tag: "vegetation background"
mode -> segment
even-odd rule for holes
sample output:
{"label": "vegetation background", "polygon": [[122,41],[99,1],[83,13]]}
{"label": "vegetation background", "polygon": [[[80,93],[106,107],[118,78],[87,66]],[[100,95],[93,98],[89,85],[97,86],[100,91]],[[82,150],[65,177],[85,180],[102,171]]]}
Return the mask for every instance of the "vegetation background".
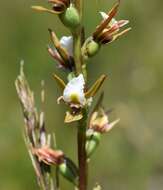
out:
{"label": "vegetation background", "polygon": [[[163,5],[163,0],[150,1],[146,0],[123,0],[118,14],[118,18],[129,19],[133,30],[127,35],[116,42],[104,47],[100,53],[90,61],[88,68],[90,85],[100,74],[104,73],[109,76],[107,81],[104,86],[105,94],[105,104],[107,108],[114,108],[114,112],[110,118],[120,117],[121,121],[118,127],[114,128],[111,132],[103,137],[101,145],[93,156],[90,165],[89,183],[91,188],[97,182],[101,183],[104,190],[161,190],[163,186],[163,74],[163,13],[162,9]],[[37,190],[37,186],[32,166],[22,138],[23,121],[19,104],[14,85],[14,81],[19,71],[19,64],[21,59],[25,60],[25,71],[37,99],[37,104],[39,104],[40,90],[40,81],[44,78],[46,85],[46,123],[49,131],[55,131],[57,138],[58,146],[64,150],[66,154],[71,155],[75,160],[76,142],[76,131],[75,127],[63,126],[64,109],[56,103],[56,99],[59,95],[57,87],[51,76],[53,72],[60,73],[56,68],[55,63],[49,56],[46,50],[46,46],[49,42],[49,38],[47,28],[53,28],[59,36],[63,35],[69,35],[68,30],[63,27],[55,16],[44,14],[35,13],[30,8],[31,5],[45,4],[43,0],[24,0],[4,1],[0,0],[0,5],[0,114],[0,190]],[[91,1],[85,1],[85,10],[84,17],[87,36],[91,33],[100,20],[99,11],[106,11],[113,6],[114,0],[93,0]],[[72,185],[62,179],[62,190],[72,189]]]}

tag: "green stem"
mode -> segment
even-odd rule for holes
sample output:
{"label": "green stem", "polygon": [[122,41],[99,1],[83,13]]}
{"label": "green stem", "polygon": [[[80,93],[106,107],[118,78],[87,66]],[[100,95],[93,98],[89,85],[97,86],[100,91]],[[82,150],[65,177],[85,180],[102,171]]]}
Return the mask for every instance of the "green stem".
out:
{"label": "green stem", "polygon": [[81,43],[82,35],[82,18],[83,4],[83,0],[75,0],[74,3],[74,4],[78,11],[80,18],[81,23],[80,24],[78,28],[73,32],[74,42],[74,56],[76,69],[76,73],[78,76],[81,72],[82,74],[82,68],[83,62],[81,49],[82,43],[81,45],[82,41]]}
{"label": "green stem", "polygon": [[74,57],[76,70],[76,74],[79,75],[81,72],[82,74],[82,62],[81,47],[81,32],[80,28],[78,28],[73,35],[74,39],[73,37],[74,41]]}

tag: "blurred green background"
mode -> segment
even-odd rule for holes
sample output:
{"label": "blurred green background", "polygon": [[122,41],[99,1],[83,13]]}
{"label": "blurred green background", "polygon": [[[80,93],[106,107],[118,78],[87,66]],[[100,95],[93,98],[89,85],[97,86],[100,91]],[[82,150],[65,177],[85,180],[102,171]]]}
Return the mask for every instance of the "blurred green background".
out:
{"label": "blurred green background", "polygon": [[[119,126],[103,137],[101,145],[93,156],[90,164],[89,181],[90,188],[97,182],[101,183],[104,190],[162,190],[163,186],[163,94],[163,40],[162,36],[163,32],[163,0],[150,1],[146,0],[123,0],[117,18],[129,19],[133,30],[116,42],[104,47],[100,53],[90,61],[88,68],[90,85],[100,74],[104,73],[110,76],[104,86],[105,94],[105,104],[107,108],[114,108],[113,119],[118,117],[122,119]],[[55,64],[46,51],[46,46],[49,42],[49,38],[47,30],[49,27],[55,30],[58,36],[65,35],[69,35],[68,30],[63,27],[55,16],[43,14],[35,13],[29,8],[32,5],[44,4],[43,0],[26,0],[4,1],[0,0],[0,5],[0,106],[0,190],[37,190],[37,186],[32,166],[23,141],[22,135],[23,121],[20,107],[14,85],[14,81],[19,71],[19,63],[21,59],[25,59],[25,71],[32,88],[39,104],[40,90],[40,81],[44,78],[46,85],[46,121],[49,131],[56,131],[58,146],[64,150],[66,154],[70,155],[75,159],[76,143],[76,131],[75,127],[63,126],[64,109],[60,106],[56,104],[56,98],[60,95],[57,87],[51,76],[53,72],[59,73],[55,66]],[[85,24],[87,37],[92,32],[101,19],[98,12],[102,10],[107,11],[113,4],[115,0],[85,0]],[[73,189],[70,184],[63,179],[62,190]]]}

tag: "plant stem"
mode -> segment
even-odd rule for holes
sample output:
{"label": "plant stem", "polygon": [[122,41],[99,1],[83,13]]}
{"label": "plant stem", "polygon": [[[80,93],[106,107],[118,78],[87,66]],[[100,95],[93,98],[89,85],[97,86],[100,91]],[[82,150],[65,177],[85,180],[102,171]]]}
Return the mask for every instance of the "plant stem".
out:
{"label": "plant stem", "polygon": [[76,74],[78,75],[82,73],[82,62],[81,47],[81,31],[79,27],[74,33],[73,35],[74,39],[73,37],[74,43],[74,57],[76,70]]}
{"label": "plant stem", "polygon": [[80,18],[81,23],[80,23],[79,27],[75,30],[73,34],[74,40],[74,56],[76,69],[76,73],[77,75],[81,73],[82,73],[82,64],[83,66],[82,61],[83,63],[82,56],[81,47],[82,31],[82,18],[83,4],[83,0],[75,0],[74,3],[76,8],[77,8]]}
{"label": "plant stem", "polygon": [[86,146],[86,133],[87,119],[87,115],[86,111],[85,111],[83,119],[78,123],[80,124],[78,128],[78,153],[79,169],[79,190],[86,190],[87,188],[87,158],[85,146]]}
{"label": "plant stem", "polygon": [[[83,109],[83,119],[79,122],[77,138],[78,146],[78,153],[79,171],[79,184],[78,189],[81,190],[87,190],[87,158],[85,146],[86,146],[86,136],[87,118],[87,113],[86,109]],[[81,73],[82,73],[83,62],[81,49],[82,41],[81,43],[82,35],[82,24],[80,24],[80,25],[73,34],[74,40],[74,57],[76,70],[76,74],[78,75]],[[81,22],[82,23],[83,2],[83,1],[84,0],[75,0],[74,3],[79,13]]]}
{"label": "plant stem", "polygon": [[83,0],[74,0],[75,2],[74,1],[75,6],[77,9],[79,13],[80,17],[81,18],[82,18],[83,6]]}

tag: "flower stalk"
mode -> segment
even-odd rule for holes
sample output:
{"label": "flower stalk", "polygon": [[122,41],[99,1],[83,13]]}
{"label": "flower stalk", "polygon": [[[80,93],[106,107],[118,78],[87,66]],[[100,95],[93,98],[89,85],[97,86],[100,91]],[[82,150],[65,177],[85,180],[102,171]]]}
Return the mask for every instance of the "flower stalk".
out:
{"label": "flower stalk", "polygon": [[86,133],[87,121],[86,123],[87,119],[87,113],[85,109],[84,111],[84,115],[83,119],[79,122],[78,133],[77,140],[78,138],[78,154],[79,170],[79,190],[86,190],[87,188],[87,168],[88,170],[87,161],[86,144]]}
{"label": "flower stalk", "polygon": [[[53,135],[48,134],[45,127],[44,108],[44,90],[42,90],[41,99],[43,104],[40,111],[35,105],[34,93],[31,91],[23,71],[23,66],[21,66],[20,74],[16,80],[16,89],[22,108],[25,126],[25,140],[27,147],[38,181],[39,189],[46,190],[60,190],[60,174],[67,180],[72,183],[76,190],[87,190],[88,178],[88,166],[91,157],[100,143],[103,134],[109,133],[109,132],[119,121],[119,119],[110,122],[110,118],[107,111],[103,107],[102,102],[104,93],[102,93],[94,108],[90,109],[97,93],[101,88],[107,76],[103,73],[88,89],[87,78],[87,70],[88,58],[90,58],[98,53],[103,45],[111,43],[129,31],[131,27],[123,30],[120,29],[130,22],[127,20],[120,20],[118,21],[114,18],[119,8],[120,0],[118,0],[112,9],[108,13],[100,12],[100,13],[103,18],[101,22],[96,28],[94,33],[92,33],[85,41],[85,35],[82,20],[84,0],[48,0],[48,2],[51,6],[51,9],[40,6],[32,6],[33,9],[42,13],[51,13],[59,17],[60,20],[65,27],[69,29],[71,35],[62,37],[59,39],[54,31],[50,29],[49,30],[51,42],[47,49],[50,55],[57,63],[57,68],[64,72],[66,75],[67,81],[65,81],[57,75],[53,73],[53,77],[60,89],[61,94],[57,101],[58,104],[63,103],[67,106],[64,122],[66,125],[76,121],[78,162],[77,166],[61,149],[57,149],[55,135],[52,142]],[[94,190],[102,190],[101,186],[97,184]]]}
{"label": "flower stalk", "polygon": [[[81,121],[79,121],[78,132],[77,136],[78,150],[78,156],[79,174],[79,187],[78,185],[79,190],[86,190],[87,188],[87,162],[86,143],[86,139],[87,121],[87,113],[86,109],[83,109],[83,115],[84,115]],[[82,28],[81,23],[79,27],[80,28],[77,28],[73,36],[74,36],[74,58],[75,62],[76,70],[77,75],[83,72],[82,69],[82,65],[84,65],[82,57],[82,51],[81,53],[82,43]],[[79,13],[81,22],[82,22],[83,3],[83,0],[76,0],[75,3],[75,5]]]}
{"label": "flower stalk", "polygon": [[78,75],[82,73],[82,66],[83,62],[81,52],[81,27],[80,27],[77,29],[76,30],[73,35],[74,39],[74,58],[76,71],[76,75]]}

